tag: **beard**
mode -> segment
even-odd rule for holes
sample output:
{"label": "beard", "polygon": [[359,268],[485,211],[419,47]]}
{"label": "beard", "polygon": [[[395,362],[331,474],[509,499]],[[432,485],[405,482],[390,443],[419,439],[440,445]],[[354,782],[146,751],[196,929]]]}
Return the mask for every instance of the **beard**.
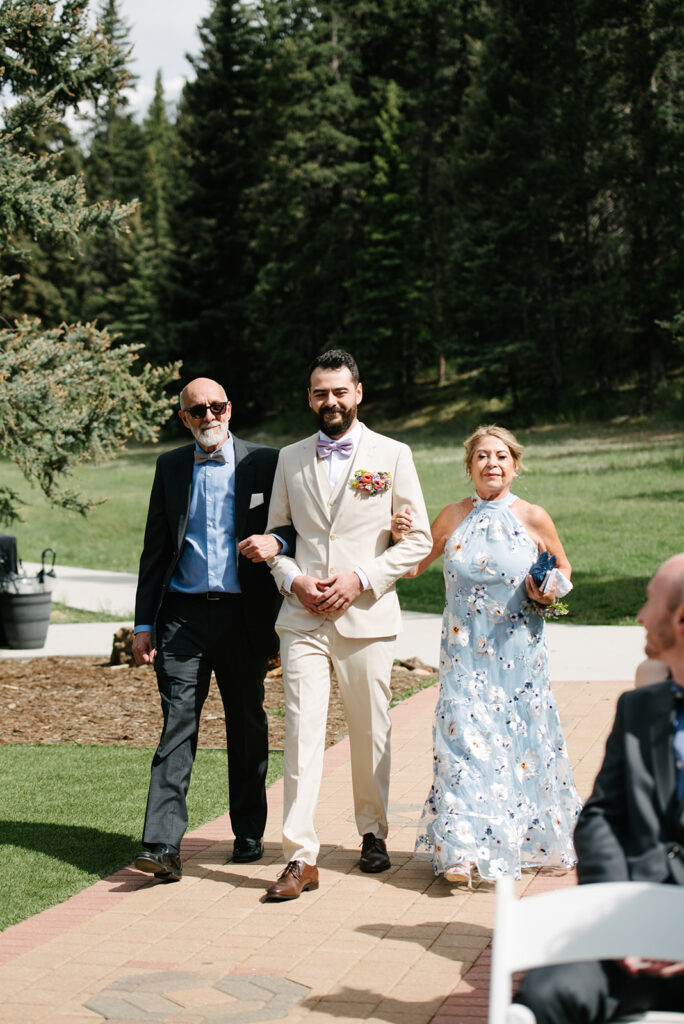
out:
{"label": "beard", "polygon": [[[336,407],[323,407],[314,415],[319,429],[330,438],[336,438],[341,436],[347,432],[354,422],[356,415],[357,406],[355,405],[347,410]],[[329,417],[331,412],[339,413],[339,417],[333,420]]]}
{"label": "beard", "polygon": [[647,634],[644,650],[647,656],[654,659],[662,659],[662,655],[675,645],[676,641],[676,637],[674,629],[668,625],[662,625],[657,627]]}
{"label": "beard", "polygon": [[200,446],[205,449],[213,449],[221,445],[226,439],[228,432],[228,423],[220,422],[212,422],[210,426],[204,427],[193,424],[191,427],[191,431],[195,439]]}

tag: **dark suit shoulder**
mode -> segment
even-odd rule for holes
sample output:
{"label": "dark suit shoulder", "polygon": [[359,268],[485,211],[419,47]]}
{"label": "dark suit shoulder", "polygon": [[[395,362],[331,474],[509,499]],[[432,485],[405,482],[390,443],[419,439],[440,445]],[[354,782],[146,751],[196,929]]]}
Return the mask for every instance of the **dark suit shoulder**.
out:
{"label": "dark suit shoulder", "polygon": [[254,442],[244,440],[234,437],[234,441],[236,441],[244,447],[249,455],[253,457],[265,456],[277,457],[280,450],[272,446],[265,445]]}
{"label": "dark suit shoulder", "polygon": [[671,679],[661,682],[627,691],[620,695],[617,705],[622,707],[623,712],[631,717],[633,715],[648,715],[651,710],[655,710],[664,702],[670,705],[672,700],[671,693],[672,684]]}
{"label": "dark suit shoulder", "polygon": [[160,469],[165,469],[180,465],[192,459],[192,454],[195,448],[194,443],[192,443],[161,453],[155,462]]}
{"label": "dark suit shoulder", "polygon": [[278,451],[279,449],[272,445],[268,445],[242,438],[232,433],[230,436],[236,441],[245,446],[250,450],[259,450]]}
{"label": "dark suit shoulder", "polygon": [[246,441],[233,435],[236,459],[237,463],[243,467],[250,466],[274,473],[279,455],[279,449],[253,442]]}

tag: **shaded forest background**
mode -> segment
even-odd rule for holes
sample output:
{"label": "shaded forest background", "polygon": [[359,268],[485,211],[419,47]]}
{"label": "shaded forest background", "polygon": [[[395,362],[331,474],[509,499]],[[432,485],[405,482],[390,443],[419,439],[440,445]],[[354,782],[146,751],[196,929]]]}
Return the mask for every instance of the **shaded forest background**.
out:
{"label": "shaded forest background", "polygon": [[390,395],[398,411],[413,403],[416,381],[457,375],[483,398],[499,398],[514,422],[613,415],[657,408],[682,415],[679,385],[684,341],[682,250],[684,199],[684,7],[679,0],[318,0],[217,1],[199,29],[201,44],[177,109],[170,111],[158,77],[155,98],[141,123],[127,109],[122,72],[131,64],[131,42],[116,0],[105,0],[98,13],[116,58],[79,124],[58,116],[22,142],[36,159],[51,153],[65,179],[82,172],[88,202],[127,216],[127,229],[104,220],[75,253],[60,238],[18,233],[0,257],[0,274],[17,277],[2,298],[3,321],[37,315],[47,331],[64,322],[91,322],[117,336],[114,344],[142,345],[143,360],[159,365],[182,359],[185,379],[204,373],[227,383],[241,420],[256,424],[301,407],[307,362],[326,347],[345,347],[357,355],[365,385]]}

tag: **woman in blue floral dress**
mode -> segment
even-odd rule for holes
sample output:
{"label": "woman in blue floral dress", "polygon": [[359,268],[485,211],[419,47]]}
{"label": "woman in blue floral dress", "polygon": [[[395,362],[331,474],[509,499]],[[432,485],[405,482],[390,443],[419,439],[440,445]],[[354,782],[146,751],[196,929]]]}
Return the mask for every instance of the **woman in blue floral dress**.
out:
{"label": "woman in blue floral dress", "polygon": [[[543,594],[527,572],[543,549],[555,555],[559,571],[568,579],[572,571],[550,516],[543,509],[514,496],[509,489],[521,466],[522,447],[508,430],[494,425],[479,428],[465,443],[467,470],[475,485],[475,495],[443,508],[433,524],[433,550],[411,575],[417,575],[443,553],[446,599],[441,642],[439,698],[435,709],[433,783],[424,808],[414,856],[431,862],[436,874],[444,873],[448,881],[469,881],[474,868],[483,879],[493,880],[507,874],[519,879],[522,868],[554,863],[569,867],[575,863],[572,835],[580,805],[549,679],[543,607],[555,601],[555,589]],[[408,508],[393,520],[394,538],[399,540],[411,515]]]}

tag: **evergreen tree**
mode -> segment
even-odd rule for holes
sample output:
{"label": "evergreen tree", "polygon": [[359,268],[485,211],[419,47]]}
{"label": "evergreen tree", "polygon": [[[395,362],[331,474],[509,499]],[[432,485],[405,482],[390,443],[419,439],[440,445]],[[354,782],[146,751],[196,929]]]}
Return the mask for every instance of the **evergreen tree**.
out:
{"label": "evergreen tree", "polygon": [[[411,234],[412,281],[420,281],[421,305],[412,311],[422,324],[404,371],[410,380],[416,368],[447,352],[453,331],[450,323],[453,288],[448,259],[453,246],[454,212],[451,155],[466,77],[464,56],[467,35],[478,23],[480,3],[444,4],[431,0],[360,0],[353,3],[275,3],[261,5],[271,12],[269,26],[286,26],[270,34],[276,42],[269,65],[267,101],[261,106],[282,123],[282,133],[273,139],[264,177],[253,190],[253,214],[257,232],[251,249],[258,276],[249,309],[253,334],[275,340],[274,351],[296,352],[300,368],[318,350],[333,344],[365,343],[360,326],[380,292],[365,295],[364,287],[378,288],[379,276],[370,284],[372,241],[367,227],[368,203],[378,192],[375,163],[378,114],[390,82],[395,81],[401,95],[403,185],[411,181],[410,194],[400,197],[416,228]],[[389,222],[380,225],[382,206],[374,208],[373,224],[388,240],[396,230],[397,210],[383,206]],[[397,325],[396,309],[386,308],[373,314]],[[399,351],[416,325],[412,320],[396,343]],[[376,377],[391,376],[390,367],[382,364]],[[341,325],[359,327],[351,339]],[[405,269],[409,255],[407,238],[402,261]],[[359,268],[362,252],[368,257]]]}
{"label": "evergreen tree", "polygon": [[[3,296],[3,314],[6,319],[14,319],[21,315],[37,316],[48,328],[69,320],[78,313],[77,266],[70,248],[59,236],[39,240],[24,232],[8,242],[5,252],[0,254],[0,270],[15,278],[13,288]],[[51,161],[56,175],[61,178],[78,175],[82,168],[82,154],[69,129],[63,121],[57,119],[37,130],[33,137],[24,139],[23,145],[36,161],[44,157]],[[10,250],[14,250],[15,256],[10,256]]]}
{"label": "evergreen tree", "polygon": [[455,257],[461,354],[472,367],[483,367],[483,384],[490,394],[512,395],[514,409],[521,410],[534,397],[543,401],[545,410],[560,410],[578,376],[577,348],[567,345],[572,334],[582,330],[575,299],[586,259],[591,260],[586,229],[587,93],[582,79],[576,20],[580,6],[571,1],[517,4],[501,0],[492,8],[492,21],[473,48],[473,74],[467,93],[462,134],[456,148],[459,219]]}
{"label": "evergreen tree", "polygon": [[176,182],[176,170],[174,160],[174,131],[168,115],[163,89],[161,70],[156,73],[154,95],[143,124],[145,153],[142,188],[142,210],[143,222],[149,227],[154,245],[161,257],[169,253],[171,245],[170,214],[172,193]]}
{"label": "evergreen tree", "polygon": [[168,117],[163,91],[161,72],[157,72],[154,96],[144,121],[144,160],[140,182],[141,203],[132,219],[132,228],[128,244],[130,264],[127,278],[120,290],[119,313],[111,326],[126,339],[144,345],[145,354],[155,360],[167,358],[169,346],[169,312],[170,290],[169,281],[173,265],[173,247],[170,222],[171,208],[176,186],[175,141],[173,127]]}
{"label": "evergreen tree", "polygon": [[87,134],[88,152],[84,169],[88,197],[96,201],[118,201],[129,202],[139,198],[142,184],[140,171],[143,164],[143,133],[129,109],[125,89],[134,85],[138,78],[128,68],[133,50],[130,41],[130,28],[120,12],[120,0],[101,0],[98,16],[99,32],[109,40],[118,72],[117,77],[110,77],[94,101]]}
{"label": "evergreen tree", "polygon": [[[21,317],[0,329],[0,378],[2,385],[0,424],[0,452],[14,461],[29,480],[37,482],[51,501],[84,512],[91,503],[64,485],[70,471],[82,461],[111,457],[132,434],[152,440],[168,412],[168,402],[161,394],[164,385],[177,374],[177,367],[146,368],[134,375],[135,349],[126,345],[112,351],[108,334],[82,324],[46,330],[36,318]],[[115,72],[115,53],[107,38],[89,30],[81,0],[66,0],[58,5],[47,0],[0,0],[0,91],[14,99],[2,109],[3,130],[0,134],[0,251],[3,261],[24,258],[19,248],[22,237],[49,244],[58,239],[76,249],[87,231],[104,227],[121,228],[130,210],[117,204],[87,203],[82,181],[77,175],[59,176],[55,154],[35,155],[30,143],[71,105],[94,100]],[[17,513],[17,496],[5,486],[0,488],[0,521],[11,522]],[[12,286],[11,275],[3,274],[0,281],[2,291]]]}
{"label": "evergreen tree", "polygon": [[[144,160],[143,131],[129,110],[124,88],[133,84],[135,80],[128,67],[132,49],[129,39],[129,27],[120,14],[120,0],[102,0],[99,15],[100,32],[110,41],[119,73],[117,78],[110,77],[93,105],[87,137],[88,151],[84,163],[84,175],[89,201],[132,203],[140,198],[143,183],[141,173]],[[125,329],[125,300],[127,283],[134,272],[136,254],[143,242],[136,234],[142,226],[138,218],[128,222],[126,233],[116,233],[107,228],[86,247],[81,272],[81,315],[102,325]]]}
{"label": "evergreen tree", "polygon": [[360,66],[356,82],[357,91],[371,101],[366,125],[372,128],[375,113],[374,94],[391,80],[396,82],[401,92],[404,121],[404,153],[417,187],[417,207],[421,222],[416,244],[420,252],[422,286],[427,329],[421,353],[421,364],[430,364],[437,355],[441,362],[458,347],[454,326],[455,281],[452,255],[457,209],[454,182],[453,149],[460,129],[464,91],[469,81],[468,40],[481,37],[489,5],[482,0],[456,0],[450,3],[437,0],[359,0],[344,7]]}
{"label": "evergreen tree", "polygon": [[252,144],[255,119],[260,111],[258,83],[262,60],[258,27],[245,4],[228,0],[215,0],[209,15],[200,24],[201,53],[190,60],[196,75],[184,88],[177,122],[179,183],[172,218],[174,266],[171,308],[174,351],[191,353],[188,375],[206,374],[225,383],[243,415],[250,400],[255,367],[246,335],[244,301],[252,282],[247,252],[252,227],[246,221],[243,198],[245,189],[253,184],[260,154]]}
{"label": "evergreen tree", "polygon": [[364,380],[381,384],[390,381],[403,405],[409,400],[417,366],[420,362],[428,339],[424,289],[421,273],[423,254],[420,231],[421,223],[418,202],[418,188],[405,153],[405,126],[400,107],[399,91],[395,82],[390,81],[386,90],[386,103],[377,119],[378,133],[373,160],[375,173],[370,189],[363,193],[361,206],[362,242],[357,257],[355,274],[348,286],[349,302],[345,322],[345,335],[352,349],[364,353]]}
{"label": "evergreen tree", "polygon": [[264,353],[268,373],[277,374],[286,395],[301,387],[303,370],[315,353],[345,341],[342,328],[347,302],[345,283],[352,276],[359,234],[358,201],[367,167],[359,161],[359,101],[353,90],[354,62],[349,49],[350,37],[341,4],[326,2],[317,4],[278,0],[262,4],[265,16],[266,72],[262,77],[262,106],[276,114],[264,146],[268,158],[260,163],[260,174],[250,191],[249,217],[254,228],[250,250],[257,280],[249,300],[250,334],[255,343],[264,338],[269,346]]}
{"label": "evergreen tree", "polygon": [[684,123],[680,114],[684,87],[684,6],[671,0],[638,0],[617,5],[610,21],[610,38],[619,62],[614,79],[613,109],[620,120],[623,163],[619,176],[611,183],[629,243],[625,273],[629,364],[638,374],[644,393],[651,396],[664,384],[667,358],[675,353],[656,321],[664,312],[671,317],[681,308],[684,297],[684,259],[680,245],[684,226]]}

